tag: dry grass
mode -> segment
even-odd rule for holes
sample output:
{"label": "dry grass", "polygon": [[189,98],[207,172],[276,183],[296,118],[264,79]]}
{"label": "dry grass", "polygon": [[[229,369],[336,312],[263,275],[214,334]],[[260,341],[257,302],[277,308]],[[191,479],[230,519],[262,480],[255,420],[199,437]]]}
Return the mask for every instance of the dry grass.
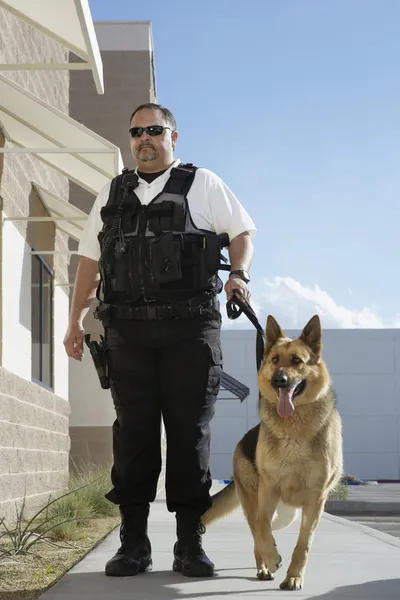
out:
{"label": "dry grass", "polygon": [[335,488],[331,491],[329,495],[328,500],[346,500],[348,497],[348,486],[340,482],[339,482]]}
{"label": "dry grass", "polygon": [[95,519],[80,527],[80,533],[81,539],[74,541],[74,550],[52,548],[42,542],[34,546],[31,553],[14,557],[7,557],[0,561],[0,600],[35,600],[57,581],[103,539],[109,533],[119,525],[120,520],[116,517],[104,517]]}
{"label": "dry grass", "polygon": [[[55,525],[48,534],[52,545],[37,541],[26,553],[24,547],[17,555],[13,552],[7,535],[0,539],[0,600],[35,600],[56,582],[114,529],[120,524],[118,507],[107,501],[104,496],[111,486],[108,467],[94,466],[88,463],[76,474],[71,475],[69,485],[70,494],[49,505],[47,509],[36,518],[28,528],[28,532],[47,530],[50,524]],[[21,515],[20,525],[22,529],[27,526],[28,520]],[[44,520],[48,521],[45,527],[40,525]],[[8,554],[2,556],[2,551],[6,550]]]}
{"label": "dry grass", "polygon": [[90,519],[101,517],[118,516],[118,507],[107,500],[104,496],[111,486],[109,474],[110,469],[103,466],[97,466],[87,463],[80,470],[78,474],[71,475],[69,486],[69,490],[78,489],[80,490],[61,499],[50,507],[47,516],[55,519],[53,520],[65,521],[65,515],[69,516],[70,520],[54,529],[54,535],[60,540],[72,540],[79,539],[80,533],[83,525]]}

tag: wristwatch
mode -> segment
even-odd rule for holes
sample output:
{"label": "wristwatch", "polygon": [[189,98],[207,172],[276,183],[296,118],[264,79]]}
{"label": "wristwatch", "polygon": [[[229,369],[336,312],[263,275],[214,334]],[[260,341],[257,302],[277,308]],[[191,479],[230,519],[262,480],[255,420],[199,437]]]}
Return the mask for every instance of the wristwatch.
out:
{"label": "wristwatch", "polygon": [[244,270],[239,269],[230,271],[229,277],[230,276],[233,275],[236,275],[240,277],[245,283],[249,283],[250,281],[250,277],[248,272]]}

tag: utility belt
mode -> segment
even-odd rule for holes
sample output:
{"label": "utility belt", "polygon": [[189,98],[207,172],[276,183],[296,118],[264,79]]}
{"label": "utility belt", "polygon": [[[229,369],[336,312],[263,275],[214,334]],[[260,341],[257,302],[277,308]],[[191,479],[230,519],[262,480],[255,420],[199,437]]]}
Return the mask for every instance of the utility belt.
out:
{"label": "utility belt", "polygon": [[[113,319],[141,320],[182,319],[195,318],[199,316],[220,316],[217,307],[219,304],[217,299],[214,295],[207,298],[193,298],[185,302],[166,305],[111,305],[100,302],[94,313],[94,317],[102,322],[105,328]],[[103,336],[100,336],[100,343],[96,341],[91,341],[91,336],[87,334],[85,337],[85,342],[90,351],[102,389],[110,389],[110,384],[108,371],[107,350],[107,343]]]}
{"label": "utility belt", "polygon": [[195,298],[184,302],[164,305],[145,304],[141,305],[115,305],[100,303],[94,312],[94,317],[99,320],[105,325],[113,320],[144,320],[149,321],[160,320],[183,319],[192,319],[203,316],[211,316],[217,312],[216,301],[215,297],[204,300],[204,298]]}

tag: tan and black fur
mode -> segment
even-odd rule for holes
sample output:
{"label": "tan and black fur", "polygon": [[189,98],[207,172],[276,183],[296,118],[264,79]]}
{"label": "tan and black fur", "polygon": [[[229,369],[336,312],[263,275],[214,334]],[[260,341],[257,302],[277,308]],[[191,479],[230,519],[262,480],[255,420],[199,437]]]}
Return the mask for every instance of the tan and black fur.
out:
{"label": "tan and black fur", "polygon": [[254,538],[254,550],[258,579],[274,579],[273,574],[282,564],[272,532],[290,525],[296,517],[297,509],[303,509],[299,536],[286,577],[280,585],[281,589],[298,590],[303,586],[304,574],[314,532],[319,522],[329,492],[338,482],[342,474],[342,427],[327,367],[321,357],[322,337],[319,317],[315,315],[308,323],[297,340],[287,338],[274,318],[270,315],[267,320],[264,356],[258,375],[260,424],[248,431],[235,448],[233,463],[234,478],[232,482],[213,497],[212,507],[203,515],[203,523],[206,527],[241,505]]}

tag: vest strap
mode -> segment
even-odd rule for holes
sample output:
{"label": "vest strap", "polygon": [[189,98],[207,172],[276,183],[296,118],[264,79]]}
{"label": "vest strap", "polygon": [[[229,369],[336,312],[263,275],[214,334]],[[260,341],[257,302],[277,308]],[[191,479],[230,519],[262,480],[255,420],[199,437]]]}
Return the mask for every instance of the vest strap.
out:
{"label": "vest strap", "polygon": [[170,176],[165,186],[164,191],[168,193],[186,196],[193,182],[197,168],[190,164],[186,165],[179,165],[171,169]]}

